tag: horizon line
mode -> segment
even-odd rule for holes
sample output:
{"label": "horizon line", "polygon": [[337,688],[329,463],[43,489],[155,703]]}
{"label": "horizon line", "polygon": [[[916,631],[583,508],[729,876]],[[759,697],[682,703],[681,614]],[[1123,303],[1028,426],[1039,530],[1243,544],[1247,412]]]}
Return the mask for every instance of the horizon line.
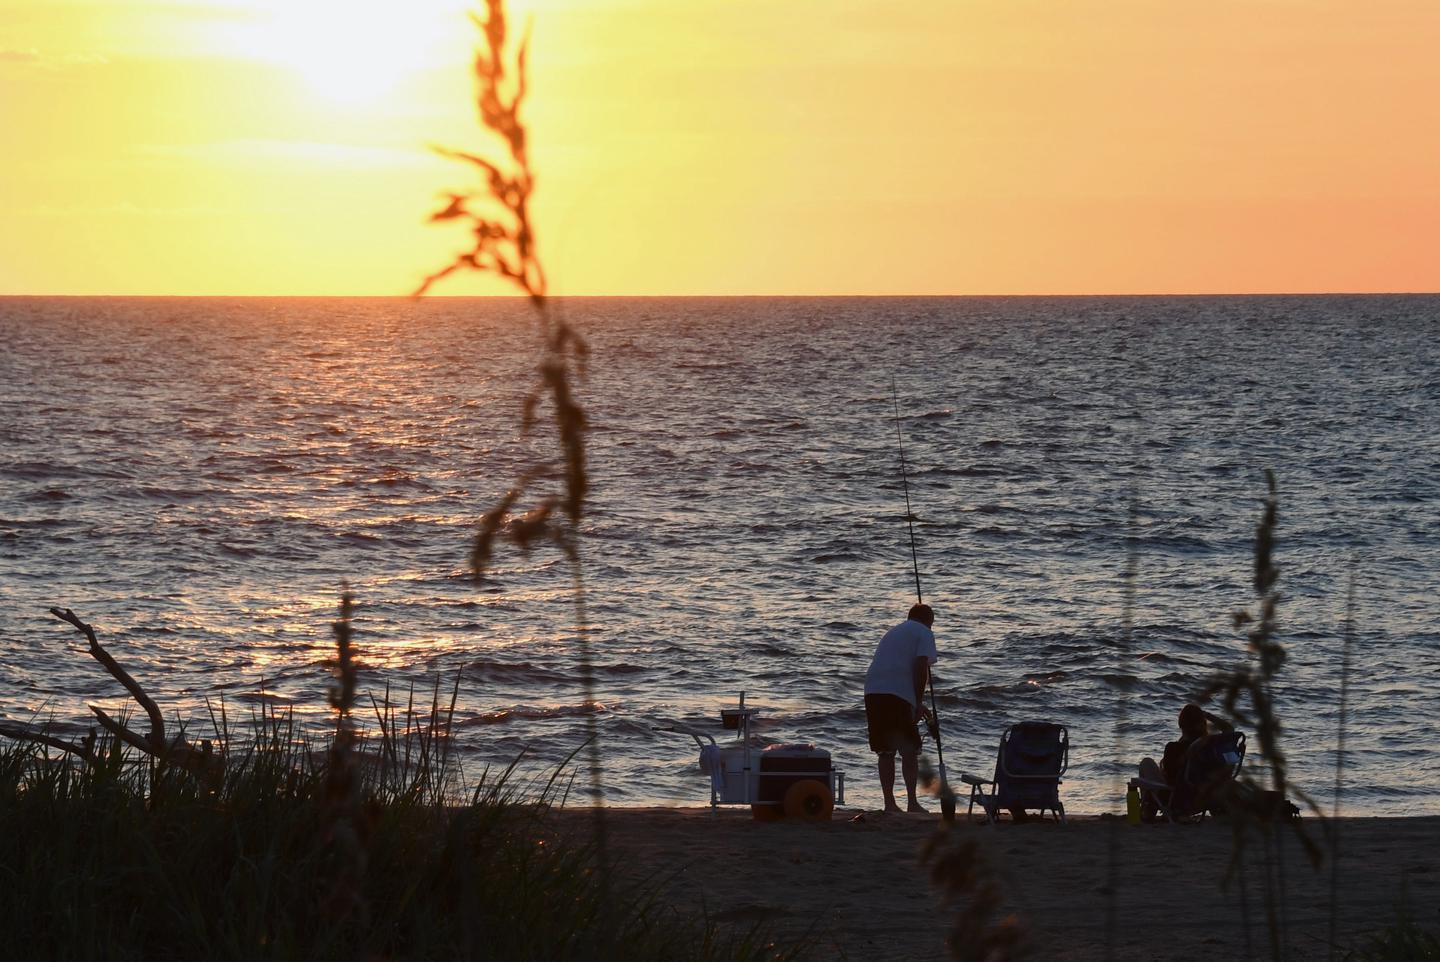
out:
{"label": "horizon line", "polygon": [[[555,300],[586,299],[602,300],[669,299],[859,299],[1072,298],[1192,298],[1215,297],[1358,297],[1429,296],[1440,295],[1440,290],[1352,290],[1296,291],[1224,291],[1110,292],[887,293],[778,293],[728,294],[702,293],[673,294],[551,294],[546,297]],[[484,300],[529,301],[527,294],[428,294],[418,298],[408,294],[349,294],[335,293],[279,294],[191,293],[185,294],[0,292],[0,300],[30,298],[65,299],[239,299],[262,300],[303,299],[355,299],[427,301],[432,300]]]}

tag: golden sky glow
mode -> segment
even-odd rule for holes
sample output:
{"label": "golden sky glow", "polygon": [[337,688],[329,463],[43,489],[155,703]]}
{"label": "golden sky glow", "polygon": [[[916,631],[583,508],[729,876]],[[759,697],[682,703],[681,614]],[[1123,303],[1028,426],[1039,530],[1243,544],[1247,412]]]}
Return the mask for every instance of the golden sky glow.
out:
{"label": "golden sky glow", "polygon": [[[909,0],[513,0],[517,16],[533,16],[531,131],[539,187],[534,218],[556,294],[1084,293],[1440,290],[1440,1],[1422,0]],[[474,35],[461,0],[0,0],[0,293],[403,294],[464,245],[453,230],[423,224],[441,190],[468,185],[466,169],[427,153],[425,144],[478,145],[467,62]],[[499,292],[481,280],[441,284],[440,294]]]}

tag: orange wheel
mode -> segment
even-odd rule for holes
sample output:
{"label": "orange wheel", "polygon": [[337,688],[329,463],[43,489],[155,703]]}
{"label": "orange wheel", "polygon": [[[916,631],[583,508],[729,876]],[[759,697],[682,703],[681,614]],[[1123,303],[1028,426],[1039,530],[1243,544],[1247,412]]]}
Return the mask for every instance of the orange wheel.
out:
{"label": "orange wheel", "polygon": [[806,779],[794,783],[787,790],[784,797],[783,808],[785,816],[817,821],[829,820],[834,807],[834,800],[827,786],[818,780]]}
{"label": "orange wheel", "polygon": [[780,820],[784,815],[781,806],[774,804],[767,804],[753,803],[751,807],[753,819],[757,821],[771,822]]}

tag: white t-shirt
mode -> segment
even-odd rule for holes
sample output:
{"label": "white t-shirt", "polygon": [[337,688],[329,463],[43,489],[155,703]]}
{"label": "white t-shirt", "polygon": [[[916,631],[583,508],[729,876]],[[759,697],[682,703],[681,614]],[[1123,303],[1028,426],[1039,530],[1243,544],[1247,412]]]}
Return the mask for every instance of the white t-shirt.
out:
{"label": "white t-shirt", "polygon": [[924,655],[932,666],[938,661],[938,655],[933,631],[917,620],[907,620],[886,632],[877,647],[866,677],[865,694],[888,694],[900,697],[915,706],[914,665],[916,659]]}

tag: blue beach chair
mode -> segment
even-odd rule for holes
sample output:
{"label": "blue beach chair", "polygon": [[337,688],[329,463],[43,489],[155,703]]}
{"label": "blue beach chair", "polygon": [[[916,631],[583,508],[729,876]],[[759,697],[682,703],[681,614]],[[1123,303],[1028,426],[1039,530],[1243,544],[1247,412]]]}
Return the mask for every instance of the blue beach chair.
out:
{"label": "blue beach chair", "polygon": [[1022,722],[1007,727],[1001,735],[994,776],[989,781],[966,772],[961,773],[962,781],[971,787],[968,815],[978,803],[984,812],[987,822],[994,823],[1003,809],[1022,817],[1026,811],[1053,812],[1058,822],[1065,823],[1064,808],[1058,797],[1058,787],[1068,766],[1068,729],[1063,725],[1041,722]]}

